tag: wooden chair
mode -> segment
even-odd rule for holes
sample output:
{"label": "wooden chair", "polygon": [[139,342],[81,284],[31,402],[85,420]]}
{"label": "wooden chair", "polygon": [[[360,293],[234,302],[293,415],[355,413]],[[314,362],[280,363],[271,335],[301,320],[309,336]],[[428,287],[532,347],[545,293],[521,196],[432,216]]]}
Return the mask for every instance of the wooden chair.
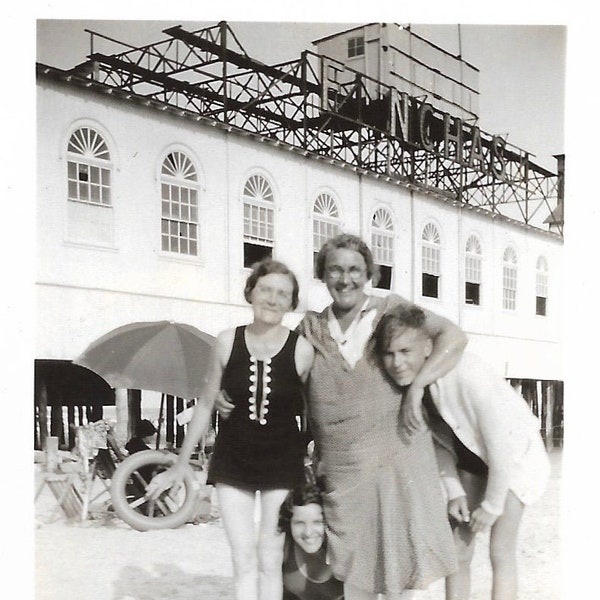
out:
{"label": "wooden chair", "polygon": [[57,505],[51,515],[52,520],[60,508],[69,521],[77,521],[82,518],[85,501],[78,487],[80,476],[78,472],[65,472],[59,458],[57,437],[51,436],[46,439],[45,462],[45,469],[42,475],[42,481],[36,493],[34,501],[38,499],[45,487],[49,488],[55,498]]}

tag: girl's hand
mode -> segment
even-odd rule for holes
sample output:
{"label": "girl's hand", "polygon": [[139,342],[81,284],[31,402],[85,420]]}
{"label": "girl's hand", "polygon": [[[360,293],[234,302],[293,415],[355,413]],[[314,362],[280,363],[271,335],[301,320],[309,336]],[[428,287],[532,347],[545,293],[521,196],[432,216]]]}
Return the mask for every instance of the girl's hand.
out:
{"label": "girl's hand", "polygon": [[452,517],[459,523],[470,523],[470,513],[468,508],[467,499],[465,495],[453,499],[448,502],[448,506],[447,510],[448,514]]}
{"label": "girl's hand", "polygon": [[478,533],[482,533],[488,531],[495,522],[499,515],[494,515],[486,511],[480,506],[474,510],[471,516],[471,528],[473,532]]}
{"label": "girl's hand", "polygon": [[156,475],[147,486],[145,496],[151,500],[156,500],[168,489],[170,496],[175,496],[183,484],[186,470],[186,465],[175,464],[168,469]]}

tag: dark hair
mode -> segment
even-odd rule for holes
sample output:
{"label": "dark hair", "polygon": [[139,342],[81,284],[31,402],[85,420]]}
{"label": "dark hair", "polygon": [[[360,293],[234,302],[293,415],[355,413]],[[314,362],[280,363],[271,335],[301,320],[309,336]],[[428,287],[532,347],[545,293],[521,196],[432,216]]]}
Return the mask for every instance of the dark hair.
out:
{"label": "dark hair", "polygon": [[390,346],[392,339],[407,329],[414,329],[422,331],[429,335],[425,327],[426,316],[424,310],[417,306],[412,304],[400,304],[395,307],[382,316],[369,340],[367,348],[367,353],[371,361],[382,367],[382,356]]}
{"label": "dark hair", "polygon": [[367,277],[376,284],[379,279],[379,270],[375,264],[372,253],[369,247],[359,236],[343,233],[326,241],[319,250],[316,260],[316,274],[319,279],[325,280],[325,265],[327,256],[330,251],[343,248],[355,251],[362,255],[365,261],[367,269]]}
{"label": "dark hair", "polygon": [[247,302],[251,303],[250,295],[260,278],[273,273],[283,274],[289,277],[293,285],[293,289],[291,305],[292,310],[295,310],[298,305],[299,299],[299,285],[295,275],[284,263],[275,260],[270,257],[266,257],[259,262],[252,264],[252,272],[247,279],[244,290],[244,296]]}
{"label": "dark hair", "polygon": [[304,483],[294,488],[289,492],[280,508],[278,526],[279,531],[291,536],[291,519],[293,515],[293,510],[295,506],[305,506],[311,504],[317,504],[322,507],[323,503],[321,486],[313,483]]}
{"label": "dark hair", "polygon": [[156,434],[156,429],[152,422],[146,419],[143,419],[136,425],[135,430],[135,437],[142,438],[152,435]]}

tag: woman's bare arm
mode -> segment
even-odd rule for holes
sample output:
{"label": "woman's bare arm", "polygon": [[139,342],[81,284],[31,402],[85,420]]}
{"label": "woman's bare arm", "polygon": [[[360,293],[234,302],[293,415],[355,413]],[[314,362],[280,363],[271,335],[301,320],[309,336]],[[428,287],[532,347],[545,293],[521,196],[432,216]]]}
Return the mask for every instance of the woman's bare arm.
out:
{"label": "woman's bare arm", "polygon": [[234,330],[228,330],[218,335],[210,360],[210,364],[203,393],[194,407],[193,414],[187,428],[186,434],[176,462],[172,467],[155,477],[146,488],[146,496],[150,498],[156,498],[168,488],[176,489],[181,484],[191,456],[198,443],[208,428],[215,402],[221,387],[221,380],[224,368],[230,356],[233,345]]}

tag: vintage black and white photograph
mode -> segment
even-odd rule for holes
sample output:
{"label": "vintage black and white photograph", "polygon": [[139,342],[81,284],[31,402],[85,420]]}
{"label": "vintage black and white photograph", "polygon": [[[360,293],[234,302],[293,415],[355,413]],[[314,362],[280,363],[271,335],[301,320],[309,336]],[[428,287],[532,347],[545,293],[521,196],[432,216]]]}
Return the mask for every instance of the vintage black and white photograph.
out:
{"label": "vintage black and white photograph", "polygon": [[565,412],[574,400],[565,386],[565,285],[570,267],[565,254],[565,205],[571,164],[565,148],[568,23],[562,20],[414,19],[400,7],[390,12],[320,18],[317,7],[304,20],[240,17],[168,14],[131,16],[35,15],[34,137],[36,163],[32,178],[34,250],[29,422],[23,433],[33,447],[33,599],[60,600],[558,600],[571,597],[563,581],[561,501],[564,483]]}

